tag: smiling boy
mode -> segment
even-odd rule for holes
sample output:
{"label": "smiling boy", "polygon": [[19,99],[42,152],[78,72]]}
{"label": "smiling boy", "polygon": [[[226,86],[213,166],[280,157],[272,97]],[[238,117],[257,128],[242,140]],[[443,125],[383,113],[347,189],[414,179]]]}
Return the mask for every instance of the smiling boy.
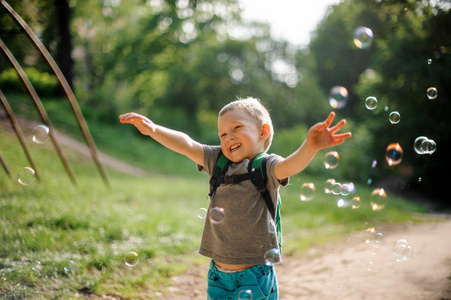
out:
{"label": "smiling boy", "polygon": [[[273,265],[266,265],[265,254],[268,250],[279,249],[275,224],[261,195],[250,180],[232,184],[224,184],[219,186],[211,196],[209,208],[220,207],[224,212],[224,221],[218,224],[206,220],[199,253],[212,259],[208,276],[208,299],[239,299],[240,293],[246,292],[251,294],[253,299],[278,299],[277,281]],[[220,146],[203,145],[181,132],[169,129],[154,123],[144,116],[134,113],[128,113],[120,116],[121,123],[132,123],[143,135],[148,135],[169,149],[184,155],[198,164],[198,170],[212,176],[220,153],[232,162],[226,173],[227,177],[247,173],[248,166],[257,155],[268,150],[273,139],[273,128],[271,119],[267,110],[257,99],[248,98],[234,101],[223,107],[218,116],[218,133],[220,140]],[[319,150],[338,145],[351,136],[351,132],[336,134],[346,123],[344,119],[331,127],[335,115],[332,111],[324,122],[318,123],[311,127],[303,144],[287,158],[274,154],[267,155],[266,166],[267,188],[276,210],[279,187],[288,184],[289,177],[302,171]]]}

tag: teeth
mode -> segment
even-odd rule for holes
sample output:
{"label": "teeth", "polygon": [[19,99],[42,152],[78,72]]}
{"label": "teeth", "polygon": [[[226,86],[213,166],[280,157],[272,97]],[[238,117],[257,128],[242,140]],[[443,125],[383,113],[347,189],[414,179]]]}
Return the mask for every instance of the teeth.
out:
{"label": "teeth", "polygon": [[237,144],[235,145],[234,145],[231,147],[230,148],[231,152],[232,151],[236,149],[241,146],[241,144]]}

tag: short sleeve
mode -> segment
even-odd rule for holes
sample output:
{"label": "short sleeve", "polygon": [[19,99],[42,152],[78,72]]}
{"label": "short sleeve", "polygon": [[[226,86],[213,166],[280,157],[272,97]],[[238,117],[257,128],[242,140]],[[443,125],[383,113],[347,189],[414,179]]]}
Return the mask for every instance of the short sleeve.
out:
{"label": "short sleeve", "polygon": [[198,171],[201,172],[205,173],[211,177],[213,173],[215,165],[216,165],[216,160],[220,151],[221,147],[217,146],[203,145],[204,155],[204,162],[203,166],[202,166],[198,164],[197,167]]}
{"label": "short sleeve", "polygon": [[267,159],[267,166],[266,164],[267,169],[267,173],[268,183],[270,188],[276,188],[281,185],[282,186],[287,186],[289,183],[289,177],[282,180],[279,180],[276,178],[274,170],[277,163],[283,159],[281,156],[274,154],[270,154]]}

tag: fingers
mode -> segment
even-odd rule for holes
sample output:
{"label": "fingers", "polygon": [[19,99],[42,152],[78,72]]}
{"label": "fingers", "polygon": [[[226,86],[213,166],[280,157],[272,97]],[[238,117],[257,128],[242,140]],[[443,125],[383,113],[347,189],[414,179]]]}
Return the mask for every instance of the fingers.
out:
{"label": "fingers", "polygon": [[338,134],[333,136],[333,139],[334,141],[343,140],[343,141],[352,136],[351,132],[345,132],[347,133]]}
{"label": "fingers", "polygon": [[123,123],[129,123],[134,124],[136,120],[140,120],[139,119],[143,120],[147,119],[145,117],[139,114],[132,112],[124,114],[123,114],[119,116],[120,122]]}
{"label": "fingers", "polygon": [[334,126],[330,128],[330,130],[332,133],[336,133],[337,132],[346,124],[346,120],[343,119]]}
{"label": "fingers", "polygon": [[332,111],[332,113],[331,111],[327,118],[324,122],[327,128],[328,127],[332,124],[332,123],[334,119],[335,115],[335,112]]}

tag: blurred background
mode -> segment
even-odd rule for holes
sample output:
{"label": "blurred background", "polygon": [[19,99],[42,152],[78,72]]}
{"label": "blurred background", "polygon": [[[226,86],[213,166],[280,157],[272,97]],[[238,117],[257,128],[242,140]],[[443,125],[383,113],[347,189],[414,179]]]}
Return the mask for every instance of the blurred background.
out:
{"label": "blurred background", "polygon": [[[276,138],[270,151],[287,155],[300,145],[309,127],[325,118],[330,110],[335,110],[339,118],[346,118],[354,137],[339,149],[341,166],[334,176],[368,184],[382,183],[399,193],[412,193],[426,197],[442,206],[449,206],[448,170],[451,165],[449,124],[451,67],[451,5],[449,1],[379,0],[320,1],[309,17],[309,6],[293,6],[289,4],[255,1],[217,0],[204,1],[196,0],[128,0],[59,0],[7,1],[33,29],[55,58],[73,89],[101,151],[154,169],[145,154],[126,151],[106,136],[108,129],[139,135],[118,124],[117,115],[132,110],[146,115],[157,123],[186,132],[202,143],[217,144],[216,117],[221,106],[239,97],[256,96],[270,109],[275,126]],[[58,108],[53,114],[57,128],[77,137],[78,133],[71,129],[70,112],[64,117],[64,98],[56,80],[25,35],[3,10],[0,15],[1,38],[22,64],[46,106]],[[32,119],[34,113],[20,81],[6,59],[0,59],[0,87],[20,113]],[[386,149],[390,143],[399,143],[403,150],[402,163],[390,166],[385,160]],[[429,153],[415,151],[414,140],[422,135],[435,142],[437,151]],[[355,30],[360,27],[368,28],[365,39],[356,44]],[[331,88],[342,87],[335,105],[331,103]],[[320,173],[325,170],[321,163],[314,164],[305,172]],[[377,105],[368,109],[364,103],[369,96],[376,97]],[[389,122],[390,112],[399,112],[400,123]],[[429,87],[435,88],[438,96],[429,100],[427,93]],[[311,24],[299,22],[305,19]]]}
{"label": "blurred background", "polygon": [[[343,241],[352,232],[360,232],[362,244],[384,248],[390,253],[396,248],[380,239],[386,234],[390,240],[389,225],[439,222],[438,215],[450,211],[451,127],[448,114],[451,110],[451,1],[423,0],[264,1],[254,0],[0,0],[0,38],[24,68],[61,140],[70,137],[84,144],[84,139],[72,110],[53,72],[22,30],[4,8],[6,1],[27,22],[58,63],[74,92],[98,149],[123,163],[118,169],[107,164],[109,187],[104,185],[92,161],[77,150],[80,143],[67,143],[63,146],[78,183],[70,182],[48,138],[49,128],[44,126],[43,136],[36,135],[43,122],[21,81],[5,55],[0,55],[0,88],[20,122],[26,140],[19,143],[5,112],[0,108],[0,156],[4,168],[0,172],[0,297],[11,299],[37,299],[115,297],[119,299],[169,299],[168,293],[190,293],[186,299],[204,299],[207,260],[197,254],[203,224],[208,218],[208,178],[198,172],[192,162],[142,135],[132,126],[119,123],[118,115],[130,111],[142,113],[161,125],[185,132],[201,143],[218,144],[217,115],[221,107],[239,97],[256,96],[270,109],[275,129],[274,141],[269,151],[285,156],[298,149],[312,125],[325,119],[331,110],[348,121],[343,131],[351,131],[353,136],[342,145],[317,154],[307,169],[290,179],[291,184],[281,191],[283,201],[284,257],[301,257],[313,246]],[[24,143],[36,161],[34,171],[24,154]],[[432,256],[423,259],[413,240],[412,247],[420,256],[403,258],[429,261]],[[345,278],[354,289],[358,276],[354,273]],[[177,276],[190,279],[183,285],[174,281]],[[429,237],[438,241],[448,241],[439,235]],[[362,291],[367,298],[376,289]],[[368,272],[367,262],[363,262],[361,270]],[[390,277],[399,275],[389,270]]]}

